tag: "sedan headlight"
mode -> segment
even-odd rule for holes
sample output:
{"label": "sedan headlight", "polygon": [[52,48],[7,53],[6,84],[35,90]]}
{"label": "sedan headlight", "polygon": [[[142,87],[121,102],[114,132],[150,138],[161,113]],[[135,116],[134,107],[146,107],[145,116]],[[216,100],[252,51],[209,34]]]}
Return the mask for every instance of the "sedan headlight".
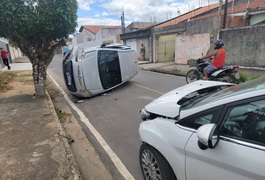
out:
{"label": "sedan headlight", "polygon": [[149,119],[150,115],[149,111],[148,113],[144,108],[139,111],[141,119],[144,121],[147,119]]}

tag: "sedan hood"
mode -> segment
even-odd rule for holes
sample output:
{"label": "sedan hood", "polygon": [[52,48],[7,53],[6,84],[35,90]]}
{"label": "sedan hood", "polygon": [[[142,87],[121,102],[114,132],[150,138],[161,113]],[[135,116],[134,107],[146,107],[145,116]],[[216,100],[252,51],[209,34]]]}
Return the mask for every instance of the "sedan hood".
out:
{"label": "sedan hood", "polygon": [[151,113],[172,118],[174,118],[178,116],[180,111],[180,105],[178,105],[179,100],[193,92],[194,92],[198,90],[216,86],[223,86],[232,85],[231,83],[227,83],[215,81],[208,81],[200,80],[183,86],[173,90],[167,93],[156,99],[147,105],[145,106],[145,110]]}

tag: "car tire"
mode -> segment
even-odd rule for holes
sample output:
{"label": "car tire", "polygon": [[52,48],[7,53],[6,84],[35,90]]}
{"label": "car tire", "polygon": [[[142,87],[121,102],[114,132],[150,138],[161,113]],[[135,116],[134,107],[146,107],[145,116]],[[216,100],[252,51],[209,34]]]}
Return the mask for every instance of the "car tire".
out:
{"label": "car tire", "polygon": [[152,180],[156,179],[165,180],[176,180],[176,177],[172,169],[169,164],[166,160],[161,154],[161,153],[151,146],[145,143],[143,143],[140,148],[139,155],[140,164],[142,172],[143,175],[145,180]]}
{"label": "car tire", "polygon": [[186,75],[186,81],[188,84],[195,81],[199,80],[201,78],[200,75],[200,74],[197,70],[193,69],[191,70],[189,70]]}

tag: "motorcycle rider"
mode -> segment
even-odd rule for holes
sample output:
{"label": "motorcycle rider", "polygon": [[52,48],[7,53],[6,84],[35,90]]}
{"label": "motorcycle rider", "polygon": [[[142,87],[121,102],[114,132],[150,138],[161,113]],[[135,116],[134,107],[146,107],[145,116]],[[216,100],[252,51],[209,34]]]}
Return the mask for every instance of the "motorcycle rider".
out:
{"label": "motorcycle rider", "polygon": [[202,59],[205,59],[213,57],[213,60],[211,64],[207,66],[203,69],[203,75],[204,75],[203,79],[207,80],[208,78],[208,74],[215,70],[215,69],[223,67],[225,63],[226,55],[226,51],[223,47],[224,45],[224,41],[221,39],[219,39],[215,41],[214,46],[215,44],[214,52],[210,54],[203,57]]}

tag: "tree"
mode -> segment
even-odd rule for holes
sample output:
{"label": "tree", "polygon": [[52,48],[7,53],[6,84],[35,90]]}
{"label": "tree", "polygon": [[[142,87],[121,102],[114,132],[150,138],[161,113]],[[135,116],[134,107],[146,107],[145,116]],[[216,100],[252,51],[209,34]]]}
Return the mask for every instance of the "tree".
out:
{"label": "tree", "polygon": [[30,60],[32,64],[33,72],[32,71],[35,89],[35,95],[38,97],[45,97],[45,90],[47,66],[49,65],[53,57],[56,48],[62,45],[65,37],[74,32],[77,25],[76,21],[77,17],[76,13],[77,11],[77,4],[76,0],[0,0],[0,36],[4,37],[17,44],[20,49]]}

